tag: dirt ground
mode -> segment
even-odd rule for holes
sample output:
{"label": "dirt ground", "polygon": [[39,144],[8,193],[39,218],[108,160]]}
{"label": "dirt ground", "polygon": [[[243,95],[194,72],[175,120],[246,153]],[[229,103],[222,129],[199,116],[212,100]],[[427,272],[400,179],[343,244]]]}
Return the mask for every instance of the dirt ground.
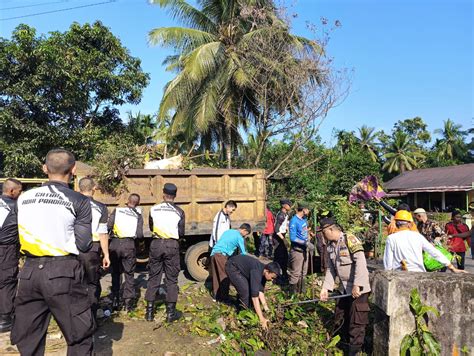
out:
{"label": "dirt ground", "polygon": [[[144,303],[141,299],[138,304],[136,313],[130,314],[123,312],[113,314],[110,318],[99,319],[98,328],[94,336],[95,354],[100,356],[115,355],[165,355],[169,356],[176,355],[209,355],[216,352],[215,346],[207,343],[213,338],[204,338],[184,332],[181,322],[176,322],[170,325],[164,322],[165,314],[163,305],[157,310],[154,322],[145,322],[144,317]],[[51,322],[47,338],[46,355],[57,356],[66,355],[66,343],[57,326]],[[0,355],[19,355],[18,349],[10,344],[10,333],[2,333],[0,337]],[[190,286],[194,288],[201,288],[204,284],[192,282],[181,273],[179,279],[180,286],[184,289]],[[146,276],[144,272],[138,272],[135,279],[141,295],[143,295],[146,287]],[[110,286],[110,274],[101,279],[104,295]],[[204,294],[202,302],[207,303],[212,303],[212,299]],[[184,316],[189,319],[193,316],[185,314]],[[183,294],[181,302],[186,303]],[[183,309],[179,304],[178,300],[178,309]]]}

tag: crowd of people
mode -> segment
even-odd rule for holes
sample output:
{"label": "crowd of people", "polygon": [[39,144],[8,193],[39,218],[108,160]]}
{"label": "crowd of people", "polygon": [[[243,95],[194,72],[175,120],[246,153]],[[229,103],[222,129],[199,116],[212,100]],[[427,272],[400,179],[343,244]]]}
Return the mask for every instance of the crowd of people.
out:
{"label": "crowd of people", "polygon": [[[144,224],[139,194],[130,194],[125,207],[116,207],[108,217],[107,207],[93,198],[97,188],[92,177],[79,180],[79,192],[70,189],[69,184],[75,172],[75,157],[63,148],[48,152],[43,169],[50,180],[41,186],[22,193],[22,183],[15,179],[6,179],[0,202],[0,332],[11,331],[11,340],[23,355],[44,355],[47,328],[52,314],[57,322],[68,345],[68,355],[91,355],[93,351],[93,336],[101,292],[100,279],[104,270],[110,269],[112,280],[111,292],[113,309],[133,311],[137,302],[134,276],[136,264],[135,239],[143,237]],[[333,297],[330,293],[337,288],[341,294],[336,303],[334,331],[340,333],[349,355],[356,355],[362,348],[368,319],[370,286],[366,258],[361,240],[343,229],[333,217],[324,217],[317,226],[309,226],[310,207],[301,201],[292,212],[293,202],[282,198],[276,217],[267,207],[265,228],[260,236],[259,249],[255,252],[261,259],[248,255],[245,241],[252,233],[252,227],[247,222],[232,230],[231,217],[238,205],[231,200],[215,215],[209,243],[212,296],[216,302],[232,303],[229,293],[230,284],[236,288],[240,307],[254,309],[264,330],[269,322],[265,315],[269,308],[265,296],[266,282],[274,282],[283,286],[290,296],[305,294],[308,263],[312,261],[316,248],[322,256],[322,265],[325,275],[320,295],[321,302]],[[465,241],[474,234],[462,221],[461,213],[454,211],[444,231],[421,208],[414,211],[415,221],[406,203],[395,209],[379,201],[394,217],[387,220],[389,233],[384,254],[384,269],[425,272],[423,250],[446,268],[456,273],[463,272],[466,248]],[[149,254],[145,320],[153,322],[155,315],[155,301],[163,276],[166,290],[166,322],[175,322],[183,315],[176,307],[179,292],[178,277],[180,270],[179,240],[185,235],[185,212],[174,202],[179,190],[173,183],[166,183],[163,188],[162,201],[151,208],[148,222],[152,236]],[[436,246],[444,238],[457,258],[457,269]],[[20,253],[26,256],[23,267],[19,270]]]}

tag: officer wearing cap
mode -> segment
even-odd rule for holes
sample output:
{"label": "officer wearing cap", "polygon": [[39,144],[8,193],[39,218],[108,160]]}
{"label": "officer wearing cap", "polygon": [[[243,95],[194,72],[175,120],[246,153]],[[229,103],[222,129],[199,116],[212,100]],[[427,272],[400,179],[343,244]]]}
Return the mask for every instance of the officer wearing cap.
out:
{"label": "officer wearing cap", "polygon": [[92,355],[93,345],[94,320],[92,314],[86,285],[83,280],[83,268],[77,256],[80,252],[87,252],[92,246],[91,207],[89,199],[83,195],[70,189],[68,185],[75,170],[75,159],[71,152],[61,149],[56,149],[48,152],[43,170],[48,175],[49,181],[42,186],[23,193],[18,200],[18,222],[21,251],[26,255],[25,263],[19,273],[19,281],[15,301],[15,314],[11,336],[12,343],[17,345],[21,355],[44,355],[47,329],[52,314],[62,332],[68,345],[68,355]]}
{"label": "officer wearing cap", "polygon": [[176,310],[176,304],[178,296],[178,277],[180,269],[179,244],[179,239],[184,237],[185,231],[185,214],[183,210],[174,203],[177,192],[177,186],[171,183],[165,183],[163,190],[163,202],[155,205],[150,209],[149,221],[150,231],[152,231],[153,239],[150,246],[149,262],[148,266],[149,274],[147,289],[145,296],[147,303],[145,319],[148,321],[154,321],[154,304],[157,292],[160,286],[163,270],[165,274],[167,322],[172,322],[179,319],[182,315],[181,311]]}
{"label": "officer wearing cap", "polygon": [[22,186],[21,182],[15,179],[9,178],[3,183],[2,194],[0,197],[0,333],[10,331],[12,321],[13,303],[16,289],[17,281],[19,258],[19,243],[17,213],[17,200],[20,195],[22,190]]}
{"label": "officer wearing cap", "polygon": [[275,225],[273,238],[274,256],[274,261],[278,263],[281,266],[283,278],[287,279],[288,253],[288,242],[286,236],[288,231],[289,219],[289,213],[291,209],[292,202],[287,199],[280,200],[281,209],[276,216],[275,221]]}
{"label": "officer wearing cap", "polygon": [[134,279],[134,275],[136,264],[136,256],[135,239],[143,238],[143,217],[141,211],[137,208],[140,202],[140,196],[137,194],[131,194],[128,199],[126,207],[120,207],[115,209],[110,216],[108,223],[108,228],[111,233],[112,237],[109,249],[110,253],[111,264],[113,304],[113,309],[117,310],[120,309],[120,297],[121,273],[123,272],[125,279],[123,287],[123,297],[126,310],[130,312],[134,309],[134,302],[136,295]]}
{"label": "officer wearing cap", "polygon": [[362,350],[368,318],[369,309],[368,298],[370,290],[369,277],[362,242],[352,234],[344,233],[334,218],[326,218],[321,220],[320,227],[323,236],[328,242],[327,250],[329,259],[329,267],[326,272],[325,277],[320,296],[321,301],[326,301],[328,298],[328,292],[334,289],[336,277],[340,279],[340,291],[344,294],[349,294],[349,296],[338,299],[335,311],[334,332],[341,331],[341,338],[349,355],[355,355]]}

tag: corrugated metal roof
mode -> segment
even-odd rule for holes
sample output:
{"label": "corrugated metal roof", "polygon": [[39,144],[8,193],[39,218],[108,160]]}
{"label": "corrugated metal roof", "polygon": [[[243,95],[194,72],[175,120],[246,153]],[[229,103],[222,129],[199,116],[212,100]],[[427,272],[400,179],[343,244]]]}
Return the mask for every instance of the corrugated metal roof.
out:
{"label": "corrugated metal roof", "polygon": [[401,174],[384,184],[385,189],[389,191],[402,192],[455,191],[466,191],[474,189],[474,163],[454,166],[420,169],[405,172]]}

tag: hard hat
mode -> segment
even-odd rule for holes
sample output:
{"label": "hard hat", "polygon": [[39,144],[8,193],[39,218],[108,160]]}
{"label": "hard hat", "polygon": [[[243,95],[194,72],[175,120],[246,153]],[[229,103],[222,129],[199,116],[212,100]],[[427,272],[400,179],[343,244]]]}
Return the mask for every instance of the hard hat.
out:
{"label": "hard hat", "polygon": [[425,209],[421,208],[417,208],[414,212],[414,214],[419,214],[426,213]]}
{"label": "hard hat", "polygon": [[395,216],[395,220],[400,220],[404,221],[413,222],[413,219],[412,214],[408,211],[404,210],[400,210],[396,212]]}

